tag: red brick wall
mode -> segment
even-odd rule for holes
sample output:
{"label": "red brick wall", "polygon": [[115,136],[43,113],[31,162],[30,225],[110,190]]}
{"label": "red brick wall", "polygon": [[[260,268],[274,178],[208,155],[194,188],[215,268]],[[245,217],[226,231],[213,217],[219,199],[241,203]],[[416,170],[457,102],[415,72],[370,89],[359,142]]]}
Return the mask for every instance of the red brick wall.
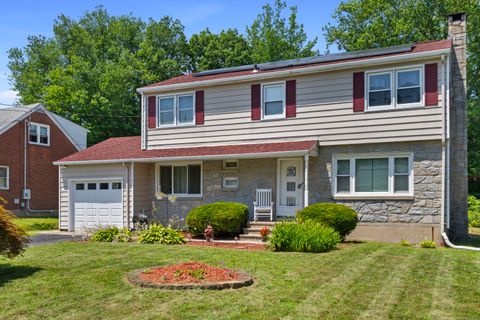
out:
{"label": "red brick wall", "polygon": [[[30,208],[33,210],[43,210],[58,209],[58,167],[51,163],[77,151],[75,147],[70,141],[50,119],[46,114],[40,112],[36,112],[30,116],[30,121],[50,125],[50,146],[44,146],[31,144],[27,144],[27,188],[31,188],[31,195]],[[12,210],[19,210],[24,209],[19,205],[14,205],[14,198],[20,199],[20,203],[25,202],[22,198],[23,183],[24,141],[25,119],[8,130],[4,133],[0,135],[0,165],[9,166],[10,174],[10,181],[9,190],[0,190],[0,196],[8,201],[7,209]]]}

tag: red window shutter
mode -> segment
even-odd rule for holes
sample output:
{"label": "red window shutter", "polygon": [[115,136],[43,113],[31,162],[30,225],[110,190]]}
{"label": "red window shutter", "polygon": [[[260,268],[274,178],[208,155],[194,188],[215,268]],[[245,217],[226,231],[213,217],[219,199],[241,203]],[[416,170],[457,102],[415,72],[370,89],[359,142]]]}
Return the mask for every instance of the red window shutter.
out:
{"label": "red window shutter", "polygon": [[195,96],[195,119],[196,125],[203,125],[204,123],[204,92],[203,90],[201,91],[196,91]]}
{"label": "red window shutter", "polygon": [[427,106],[438,105],[438,67],[436,62],[431,64],[426,64],[425,67],[425,105]]}
{"label": "red window shutter", "polygon": [[260,84],[256,84],[251,86],[251,120],[260,120],[261,116],[261,104],[260,91],[261,89]]}
{"label": "red window shutter", "polygon": [[286,117],[296,117],[296,80],[289,80],[287,81],[286,82]]}
{"label": "red window shutter", "polygon": [[364,72],[358,72],[353,74],[353,111],[356,112],[362,112],[364,111],[365,101],[365,77]]}
{"label": "red window shutter", "polygon": [[151,96],[149,97],[148,98],[148,128],[156,128],[156,96]]}

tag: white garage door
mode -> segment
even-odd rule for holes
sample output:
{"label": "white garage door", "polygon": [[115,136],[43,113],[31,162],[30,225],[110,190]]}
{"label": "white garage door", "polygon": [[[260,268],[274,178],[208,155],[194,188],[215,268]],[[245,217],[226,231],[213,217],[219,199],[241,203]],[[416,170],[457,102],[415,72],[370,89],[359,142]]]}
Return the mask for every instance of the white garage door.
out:
{"label": "white garage door", "polygon": [[123,227],[122,183],[121,181],[74,181],[72,190],[74,225],[74,229],[78,230],[95,228],[100,226],[113,225],[119,227]]}

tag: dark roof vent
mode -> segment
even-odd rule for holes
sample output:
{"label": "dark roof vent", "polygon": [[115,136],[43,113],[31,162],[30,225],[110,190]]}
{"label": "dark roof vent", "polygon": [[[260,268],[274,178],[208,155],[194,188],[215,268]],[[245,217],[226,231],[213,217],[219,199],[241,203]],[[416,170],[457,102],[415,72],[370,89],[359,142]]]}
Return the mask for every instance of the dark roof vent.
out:
{"label": "dark roof vent", "polygon": [[464,12],[459,12],[457,13],[453,13],[448,16],[448,20],[449,22],[464,21],[466,16],[466,13]]}

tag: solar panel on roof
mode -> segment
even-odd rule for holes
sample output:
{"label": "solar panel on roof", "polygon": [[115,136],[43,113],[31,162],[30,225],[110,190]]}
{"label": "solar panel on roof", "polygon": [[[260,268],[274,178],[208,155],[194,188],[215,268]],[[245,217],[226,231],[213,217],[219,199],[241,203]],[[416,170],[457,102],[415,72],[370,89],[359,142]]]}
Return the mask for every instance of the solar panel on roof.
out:
{"label": "solar panel on roof", "polygon": [[[400,45],[388,47],[338,53],[302,58],[257,64],[257,68],[260,70],[267,70],[278,69],[296,66],[313,64],[318,63],[336,61],[357,58],[369,57],[374,56],[398,53],[411,51],[413,44],[403,44],[405,45]],[[236,72],[240,71],[253,70],[255,65],[247,65],[235,67],[210,70],[199,72],[192,75],[195,77],[200,77],[210,75],[220,74],[230,72]]]}

